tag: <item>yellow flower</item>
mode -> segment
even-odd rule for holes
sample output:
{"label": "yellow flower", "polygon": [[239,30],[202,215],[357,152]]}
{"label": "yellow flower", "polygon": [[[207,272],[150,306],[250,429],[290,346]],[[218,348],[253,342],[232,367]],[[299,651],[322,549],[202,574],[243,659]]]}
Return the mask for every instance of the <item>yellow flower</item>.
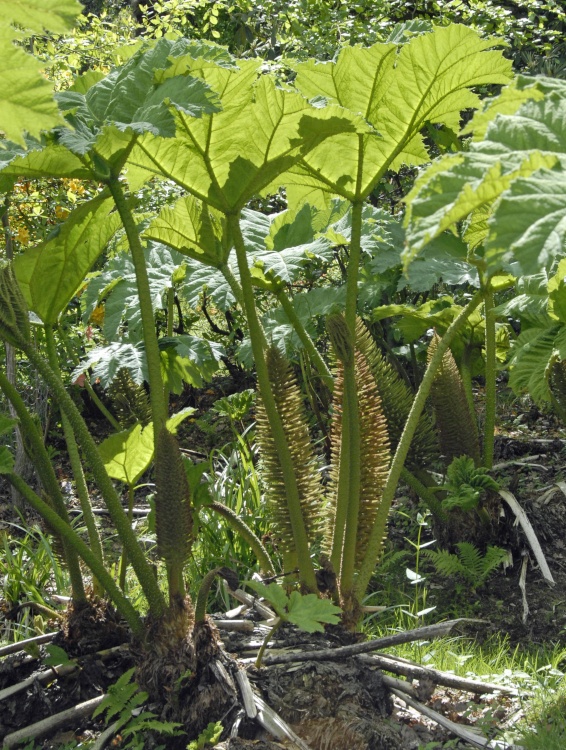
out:
{"label": "yellow flower", "polygon": [[28,245],[30,240],[29,234],[29,230],[24,227],[19,228],[16,236],[18,241],[22,245]]}
{"label": "yellow flower", "polygon": [[55,215],[58,219],[62,219],[63,220],[67,218],[69,214],[69,210],[59,205],[58,204],[55,208]]}
{"label": "yellow flower", "polygon": [[93,311],[90,316],[89,321],[93,324],[100,326],[104,323],[105,310],[103,305],[98,305]]}

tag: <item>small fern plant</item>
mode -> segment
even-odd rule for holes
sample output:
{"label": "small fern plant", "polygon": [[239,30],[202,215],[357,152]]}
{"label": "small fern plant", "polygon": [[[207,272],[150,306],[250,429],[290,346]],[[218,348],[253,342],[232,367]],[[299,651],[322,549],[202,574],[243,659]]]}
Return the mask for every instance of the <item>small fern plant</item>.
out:
{"label": "small fern plant", "polygon": [[426,550],[421,553],[430,560],[439,574],[446,577],[463,579],[474,591],[482,586],[490,576],[507,558],[507,551],[497,546],[489,546],[484,554],[474,545],[468,542],[461,542],[456,545],[458,553],[451,553],[446,550]]}
{"label": "small fern plant", "polygon": [[175,736],[182,734],[179,723],[161,721],[153,711],[142,711],[135,715],[137,711],[148,699],[148,693],[139,690],[137,683],[132,680],[135,669],[134,667],[127,671],[112,685],[108,689],[108,694],[95,710],[93,717],[104,715],[106,722],[115,721],[114,731],[120,734],[124,742],[121,748],[132,750],[141,750],[144,746],[144,734],[152,730],[162,735]]}

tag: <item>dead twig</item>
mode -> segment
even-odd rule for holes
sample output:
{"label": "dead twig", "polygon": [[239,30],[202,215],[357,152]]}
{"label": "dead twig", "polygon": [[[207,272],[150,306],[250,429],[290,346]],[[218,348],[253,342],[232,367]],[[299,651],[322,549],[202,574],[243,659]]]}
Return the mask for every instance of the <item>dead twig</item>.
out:
{"label": "dead twig", "polygon": [[400,644],[447,635],[456,625],[475,623],[483,623],[487,621],[475,619],[461,618],[427,626],[381,638],[346,646],[315,651],[306,651],[267,656],[264,660],[264,665],[281,664],[292,662],[337,660]]}
{"label": "dead twig", "polygon": [[46,718],[27,727],[25,727],[5,736],[3,743],[3,750],[8,750],[24,740],[31,740],[50,732],[68,723],[73,723],[77,720],[91,715],[97,707],[107,696],[104,694],[54,715]]}
{"label": "dead twig", "polygon": [[38,646],[50,642],[57,634],[56,632],[52,632],[23,640],[0,648],[0,657],[23,651],[26,647],[34,644]]}
{"label": "dead twig", "polygon": [[429,679],[437,684],[477,694],[486,694],[498,691],[510,695],[518,695],[518,690],[510,688],[491,683],[460,677],[453,674],[415,664],[387,655],[376,654],[372,655],[361,655],[361,659],[382,669],[414,679]]}

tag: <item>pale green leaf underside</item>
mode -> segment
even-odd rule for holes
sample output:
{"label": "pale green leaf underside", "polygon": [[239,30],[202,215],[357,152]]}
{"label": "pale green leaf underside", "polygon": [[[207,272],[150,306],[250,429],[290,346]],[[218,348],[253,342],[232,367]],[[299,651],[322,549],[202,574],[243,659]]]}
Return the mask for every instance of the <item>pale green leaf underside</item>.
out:
{"label": "pale green leaf underside", "polygon": [[[128,429],[114,434],[102,442],[99,447],[99,451],[107,471],[110,476],[131,486],[135,486],[152,462],[154,451],[154,438],[153,423],[143,427],[139,423]],[[167,422],[167,428],[174,434],[182,421],[194,413],[195,409],[189,407],[173,415]]]}
{"label": "pale green leaf underside", "polygon": [[111,198],[98,197],[83,204],[74,211],[55,236],[38,246],[30,249],[17,257],[14,262],[15,273],[30,309],[34,312],[46,323],[55,323],[60,313],[67,305],[88,272],[104,248],[121,224],[118,214],[113,212],[114,204]]}
{"label": "pale green leaf underside", "polygon": [[419,131],[426,122],[442,123],[456,131],[462,109],[478,106],[479,100],[471,87],[487,83],[507,83],[511,76],[511,65],[498,51],[488,50],[498,42],[481,38],[472,30],[458,24],[412,38],[396,55],[394,45],[379,44],[369,48],[344,48],[335,63],[317,64],[310,62],[297,66],[297,87],[308,96],[322,93],[331,101],[363,114],[379,134],[360,138],[350,135],[337,136],[323,143],[305,157],[301,166],[293,170],[289,180],[296,194],[307,194],[318,187],[342,195],[351,200],[366,197],[387,169],[397,169],[402,164],[420,165],[430,159]]}
{"label": "pale green leaf underside", "polygon": [[7,446],[0,446],[0,474],[8,474],[13,472],[14,468],[14,460],[13,456],[11,452]]}
{"label": "pale green leaf underside", "polygon": [[485,130],[485,139],[472,144],[470,151],[465,154],[440,160],[418,180],[408,199],[408,248],[405,256],[407,263],[427,242],[471,213],[466,239],[474,245],[484,243],[489,272],[493,274],[514,260],[519,262],[524,273],[531,274],[551,265],[564,252],[566,232],[566,205],[564,200],[566,157],[566,86],[561,82],[551,86],[546,79],[536,80],[537,90],[533,89],[532,79],[525,79],[530,93],[543,93],[545,98],[537,100],[530,98],[511,114],[503,114],[509,103],[506,98],[500,108],[496,101],[485,112],[486,117],[491,112],[495,119],[488,123],[485,118],[480,120],[480,129]]}
{"label": "pale green leaf underside", "polygon": [[[196,119],[177,112],[177,137],[171,141],[145,136],[134,149],[129,160],[135,169],[145,169],[172,179],[192,194],[223,212],[232,212],[241,209],[249,199],[258,194],[283,171],[293,165],[303,151],[313,147],[327,136],[346,131],[354,132],[365,127],[361,120],[343,109],[334,107],[319,109],[313,107],[300,95],[277,88],[273,80],[267,75],[262,76],[251,90],[248,75],[222,69],[222,74],[234,79],[235,86],[230,88],[229,104],[221,95],[223,112]],[[248,100],[253,92],[253,102]]]}
{"label": "pale green leaf underside", "polygon": [[224,226],[225,222],[223,216],[213,209],[209,209],[206,205],[192,196],[188,196],[181,199],[171,207],[167,207],[153,220],[143,235],[148,238],[165,244],[181,253],[210,266],[219,267],[225,262],[227,253],[223,244]]}

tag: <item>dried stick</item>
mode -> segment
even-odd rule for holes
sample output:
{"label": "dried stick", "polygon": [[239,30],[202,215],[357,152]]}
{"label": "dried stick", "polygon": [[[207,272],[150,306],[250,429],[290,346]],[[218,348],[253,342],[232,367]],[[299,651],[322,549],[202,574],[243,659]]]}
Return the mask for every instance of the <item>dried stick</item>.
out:
{"label": "dried stick", "polygon": [[234,590],[231,589],[225,584],[227,590],[229,594],[242,603],[254,608],[261,616],[269,620],[275,618],[276,616],[275,612],[254,597],[240,589]]}
{"label": "dried stick", "polygon": [[53,731],[69,722],[74,722],[79,719],[90,716],[97,707],[107,696],[101,695],[64,711],[44,719],[36,723],[5,736],[3,743],[3,750],[8,750],[24,740],[32,740],[40,736]]}
{"label": "dried stick", "polygon": [[346,646],[315,651],[306,651],[269,656],[264,659],[264,665],[280,664],[292,662],[335,660],[386,648],[392,646],[422,639],[427,639],[446,635],[457,625],[466,623],[486,623],[482,620],[461,618],[423,627],[389,636],[364,642]]}
{"label": "dried stick", "polygon": [[[450,720],[444,716],[393,687],[392,692],[405,703],[423,715],[431,719],[474,747],[479,748],[486,748],[493,747],[492,742],[476,730],[471,729],[458,724]],[[525,750],[521,746],[511,745],[507,750]]]}
{"label": "dried stick", "polygon": [[0,648],[0,657],[19,652],[25,650],[26,647],[33,644],[39,645],[50,642],[58,634],[55,632],[37,636],[13,643]]}
{"label": "dried stick", "polygon": [[528,517],[513,494],[506,490],[500,489],[499,494],[508,504],[522,527],[532,549],[544,579],[553,586],[555,582],[551,573],[540,544]]}
{"label": "dried stick", "polygon": [[491,683],[460,677],[453,674],[415,664],[387,655],[362,655],[360,658],[382,669],[414,679],[428,678],[437,684],[478,694],[492,693],[496,691],[511,695],[518,695],[518,690]]}

